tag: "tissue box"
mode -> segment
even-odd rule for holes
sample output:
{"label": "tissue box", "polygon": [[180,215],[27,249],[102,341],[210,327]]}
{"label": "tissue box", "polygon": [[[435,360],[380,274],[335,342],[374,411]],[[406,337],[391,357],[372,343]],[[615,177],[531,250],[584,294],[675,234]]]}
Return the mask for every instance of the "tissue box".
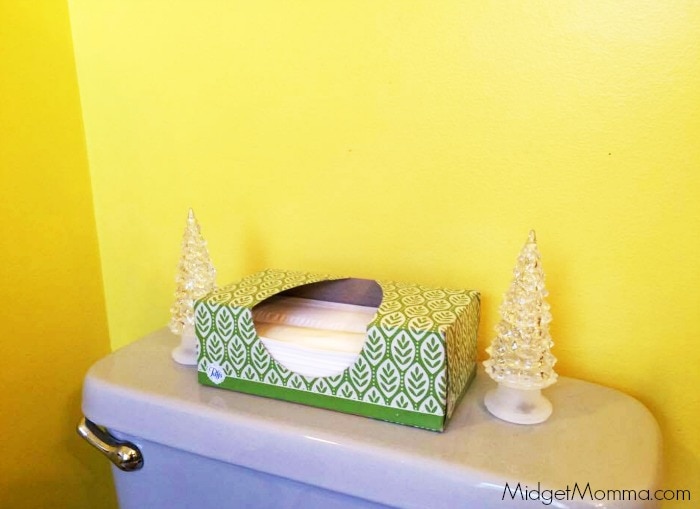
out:
{"label": "tissue box", "polygon": [[[218,289],[195,303],[195,330],[199,342],[198,379],[201,384],[325,408],[438,431],[442,431],[464,392],[475,375],[477,330],[480,312],[480,297],[477,291],[426,287],[417,284],[359,279],[291,271],[267,270],[249,276],[237,283]],[[368,324],[364,343],[355,361],[341,372],[331,376],[311,377],[290,371],[270,354],[257,334],[253,318],[253,308],[267,299],[279,295],[360,306],[377,307],[376,313]]]}

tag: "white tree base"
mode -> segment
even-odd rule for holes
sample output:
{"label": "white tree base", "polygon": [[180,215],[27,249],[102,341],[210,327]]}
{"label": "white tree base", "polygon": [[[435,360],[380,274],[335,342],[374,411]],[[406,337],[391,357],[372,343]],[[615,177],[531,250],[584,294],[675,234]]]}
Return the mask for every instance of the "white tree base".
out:
{"label": "white tree base", "polygon": [[497,388],[486,393],[484,400],[485,406],[491,414],[500,419],[509,422],[519,424],[536,424],[546,421],[552,413],[552,404],[541,393],[540,389],[517,389],[498,384]]}
{"label": "white tree base", "polygon": [[186,327],[181,336],[181,342],[179,346],[172,350],[171,355],[174,361],[183,365],[193,366],[197,365],[198,355],[198,343],[193,326]]}

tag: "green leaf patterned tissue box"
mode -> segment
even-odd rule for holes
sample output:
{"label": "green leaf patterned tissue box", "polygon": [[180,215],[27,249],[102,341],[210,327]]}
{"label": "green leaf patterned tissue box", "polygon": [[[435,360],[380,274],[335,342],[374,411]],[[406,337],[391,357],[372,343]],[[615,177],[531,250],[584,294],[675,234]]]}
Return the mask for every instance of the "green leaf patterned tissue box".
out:
{"label": "green leaf patterned tissue box", "polygon": [[195,330],[199,342],[198,379],[201,384],[263,396],[439,431],[444,429],[456,406],[475,375],[477,330],[480,312],[480,297],[477,291],[426,287],[418,284],[360,279],[282,270],[266,270],[246,277],[239,282],[216,290],[195,303]]}

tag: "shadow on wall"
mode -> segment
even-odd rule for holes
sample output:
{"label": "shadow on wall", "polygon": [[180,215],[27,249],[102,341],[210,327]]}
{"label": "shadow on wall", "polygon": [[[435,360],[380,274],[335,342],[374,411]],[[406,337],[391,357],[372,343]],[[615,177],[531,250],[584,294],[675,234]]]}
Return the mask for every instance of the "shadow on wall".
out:
{"label": "shadow on wall", "polygon": [[[663,438],[663,449],[664,469],[660,487],[663,489],[676,490],[690,490],[691,501],[700,499],[700,457],[694,454],[686,444],[675,440],[669,439],[671,434],[667,433]],[[693,479],[692,484],[678,485],[669,481],[671,479]],[[654,413],[660,423],[662,429],[668,429],[672,423],[661,423],[661,413]],[[675,502],[679,505],[683,502]],[[685,502],[689,506],[692,504]]]}
{"label": "shadow on wall", "polygon": [[75,476],[66,481],[66,476],[42,477],[47,474],[28,468],[24,469],[25,477],[9,486],[2,486],[6,489],[0,497],[0,507],[14,508],[29,507],[43,508],[56,507],[90,507],[102,509],[118,509],[116,494],[111,474],[109,461],[79,437],[74,429],[81,415],[80,403],[81,399],[80,390],[71,393],[65,406],[65,411],[61,418],[61,427],[64,431],[59,440],[54,443],[53,450],[43,452],[55,455],[65,461],[65,470],[73,472]]}

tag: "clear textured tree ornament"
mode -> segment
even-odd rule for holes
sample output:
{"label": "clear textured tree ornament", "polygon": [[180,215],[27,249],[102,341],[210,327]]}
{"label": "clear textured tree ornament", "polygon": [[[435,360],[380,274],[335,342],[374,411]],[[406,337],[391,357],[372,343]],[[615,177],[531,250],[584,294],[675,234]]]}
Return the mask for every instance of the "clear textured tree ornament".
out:
{"label": "clear textured tree ornament", "polygon": [[194,301],[215,289],[216,271],[212,263],[206,246],[206,242],[201,234],[200,227],[192,209],[189,209],[186,227],[183,236],[182,251],[175,279],[176,283],[175,300],[170,310],[171,316],[169,327],[172,332],[181,336],[181,344],[172,351],[172,357],[178,363],[188,365],[196,365],[198,344],[194,329]]}
{"label": "clear textured tree ornament", "polygon": [[533,424],[545,421],[552,413],[551,403],[541,395],[540,390],[556,382],[557,376],[553,369],[556,359],[550,351],[553,344],[549,331],[551,318],[550,308],[545,299],[548,294],[544,282],[544,273],[534,231],[530,231],[528,239],[518,258],[513,272],[514,277],[500,307],[501,320],[496,327],[497,335],[486,350],[490,358],[483,363],[489,376],[498,383],[498,387],[485,395],[486,408],[495,416],[506,421],[522,424]]}

